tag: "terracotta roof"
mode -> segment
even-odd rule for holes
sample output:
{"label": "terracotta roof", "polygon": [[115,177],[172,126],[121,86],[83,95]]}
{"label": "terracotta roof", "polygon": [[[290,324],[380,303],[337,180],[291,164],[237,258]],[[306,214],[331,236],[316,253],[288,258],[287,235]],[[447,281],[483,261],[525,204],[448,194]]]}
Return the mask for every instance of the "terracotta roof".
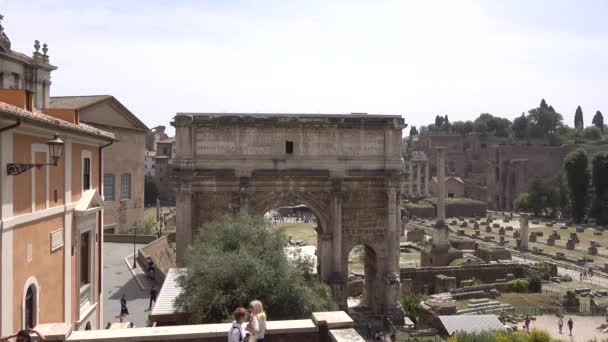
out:
{"label": "terracotta roof", "polygon": [[49,108],[56,109],[67,109],[82,110],[106,101],[110,101],[117,105],[123,112],[123,116],[127,117],[128,120],[132,121],[135,126],[140,129],[149,130],[147,126],[136,116],[130,111],[119,101],[113,95],[87,95],[85,96],[64,96],[50,97]]}
{"label": "terracotta roof", "polygon": [[0,101],[0,117],[9,117],[18,118],[26,122],[46,126],[51,125],[63,130],[75,132],[109,140],[117,141],[117,140],[114,134],[91,126],[83,123],[75,124],[50,116],[38,111],[31,112],[15,106]]}

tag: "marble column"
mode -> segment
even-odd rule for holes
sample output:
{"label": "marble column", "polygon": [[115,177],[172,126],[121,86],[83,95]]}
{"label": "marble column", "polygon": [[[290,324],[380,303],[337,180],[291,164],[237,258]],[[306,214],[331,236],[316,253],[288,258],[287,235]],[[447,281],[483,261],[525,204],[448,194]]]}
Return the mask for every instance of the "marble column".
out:
{"label": "marble column", "polygon": [[332,272],[332,288],[335,300],[341,308],[347,308],[347,297],[346,288],[347,282],[345,268],[343,264],[342,236],[341,213],[343,196],[342,187],[342,179],[334,179],[332,182],[331,205],[331,222],[333,263]]}
{"label": "marble column", "polygon": [[387,258],[386,269],[384,275],[384,283],[385,287],[384,298],[384,307],[388,309],[398,306],[401,292],[399,274],[399,236],[397,229],[400,214],[398,206],[399,188],[400,188],[398,179],[389,179],[386,184],[387,188],[387,228],[385,244],[387,251]]}
{"label": "marble column", "polygon": [[193,236],[192,233],[192,217],[193,209],[192,211],[193,194],[190,189],[181,188],[177,193],[176,204],[176,261],[178,266],[182,266],[187,248],[191,244]]}
{"label": "marble column", "polygon": [[528,249],[529,231],[528,215],[526,214],[521,213],[520,216],[520,239],[519,250],[524,251]]}
{"label": "marble column", "polygon": [[319,267],[318,272],[320,279],[325,282],[330,282],[331,275],[332,271],[332,266],[333,260],[331,259],[332,251],[332,233],[317,233],[317,244],[318,246],[316,254],[318,267]]}
{"label": "marble column", "polygon": [[445,170],[444,147],[436,147],[437,167],[437,180],[438,184],[437,205],[437,226],[445,226],[445,200],[446,196],[445,179]]}
{"label": "marble column", "polygon": [[239,211],[242,213],[247,213],[248,211],[248,196],[249,182],[249,178],[247,177],[240,177],[239,180]]}
{"label": "marble column", "polygon": [[427,198],[429,195],[429,163],[428,158],[425,162],[425,172],[424,189],[424,193]]}
{"label": "marble column", "polygon": [[422,170],[422,166],[420,161],[418,161],[417,164],[417,185],[416,187],[418,196],[419,195],[423,195],[421,178]]}
{"label": "marble column", "polygon": [[408,186],[408,194],[409,196],[413,196],[413,163],[411,159],[408,162],[409,167]]}

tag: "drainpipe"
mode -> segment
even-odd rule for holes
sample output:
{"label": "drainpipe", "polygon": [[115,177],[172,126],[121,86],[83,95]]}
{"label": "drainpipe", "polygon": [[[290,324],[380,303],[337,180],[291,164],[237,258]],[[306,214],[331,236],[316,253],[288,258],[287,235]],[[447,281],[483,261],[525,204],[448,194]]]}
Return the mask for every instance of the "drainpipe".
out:
{"label": "drainpipe", "polygon": [[17,120],[16,123],[5,127],[0,128],[0,133],[17,127],[21,125],[22,122],[20,118],[15,119]]}
{"label": "drainpipe", "polygon": [[[99,297],[101,297],[103,286],[102,272],[103,264],[103,252],[102,248],[103,240],[103,218],[101,214],[100,214],[98,219],[99,231],[98,256],[99,254],[98,271],[98,275],[97,279],[99,280],[98,293]],[[109,141],[108,143],[99,147],[99,178],[98,187],[100,190],[100,194],[103,195],[102,180],[103,182],[103,167],[102,150],[107,147],[113,144],[113,141]],[[102,313],[98,313],[100,318]],[[101,320],[99,323],[102,324]]]}

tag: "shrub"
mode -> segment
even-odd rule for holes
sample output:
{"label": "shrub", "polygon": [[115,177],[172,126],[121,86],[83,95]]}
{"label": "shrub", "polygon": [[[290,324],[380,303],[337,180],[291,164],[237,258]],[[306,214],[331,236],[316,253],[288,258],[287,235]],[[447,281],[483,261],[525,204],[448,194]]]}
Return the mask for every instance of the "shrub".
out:
{"label": "shrub", "polygon": [[591,126],[586,128],[585,128],[583,132],[583,136],[587,139],[593,140],[597,140],[601,139],[602,133],[599,127]]}
{"label": "shrub", "polygon": [[530,336],[530,340],[533,342],[550,342],[551,338],[548,332],[544,330],[541,330],[536,328],[532,328],[529,334]]}
{"label": "shrub", "polygon": [[419,303],[427,298],[427,296],[423,294],[419,293],[411,293],[407,294],[404,294],[401,301],[402,306],[407,316],[415,322],[417,321],[418,311],[418,307]]}
{"label": "shrub", "polygon": [[527,291],[529,287],[529,283],[527,279],[519,278],[520,279],[516,279],[509,281],[509,285],[512,290],[519,293],[523,293]]}
{"label": "shrub", "polygon": [[537,275],[532,275],[531,277],[527,279],[528,283],[528,291],[531,292],[541,292],[542,290],[542,282],[541,278]]}

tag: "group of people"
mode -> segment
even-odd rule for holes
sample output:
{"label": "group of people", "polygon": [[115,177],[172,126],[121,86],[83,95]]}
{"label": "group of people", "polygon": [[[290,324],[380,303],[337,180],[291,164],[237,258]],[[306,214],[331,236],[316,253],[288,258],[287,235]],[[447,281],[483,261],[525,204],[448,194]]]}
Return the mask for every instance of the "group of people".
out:
{"label": "group of people", "polygon": [[[237,308],[233,313],[234,320],[228,333],[228,342],[263,342],[266,329],[266,314],[264,310],[263,305],[260,300],[255,300],[250,303],[248,311],[242,307]],[[245,329],[243,329],[243,324],[247,322]]]}
{"label": "group of people", "polygon": [[593,277],[593,269],[591,268],[588,269],[590,270],[584,270],[579,273],[580,280],[587,279],[589,277]]}
{"label": "group of people", "polygon": [[[562,334],[562,332],[564,321],[563,316],[560,316],[559,318],[558,325],[559,333]],[[567,320],[567,324],[569,329],[569,336],[572,336],[573,322],[572,318],[569,318],[568,322]]]}

